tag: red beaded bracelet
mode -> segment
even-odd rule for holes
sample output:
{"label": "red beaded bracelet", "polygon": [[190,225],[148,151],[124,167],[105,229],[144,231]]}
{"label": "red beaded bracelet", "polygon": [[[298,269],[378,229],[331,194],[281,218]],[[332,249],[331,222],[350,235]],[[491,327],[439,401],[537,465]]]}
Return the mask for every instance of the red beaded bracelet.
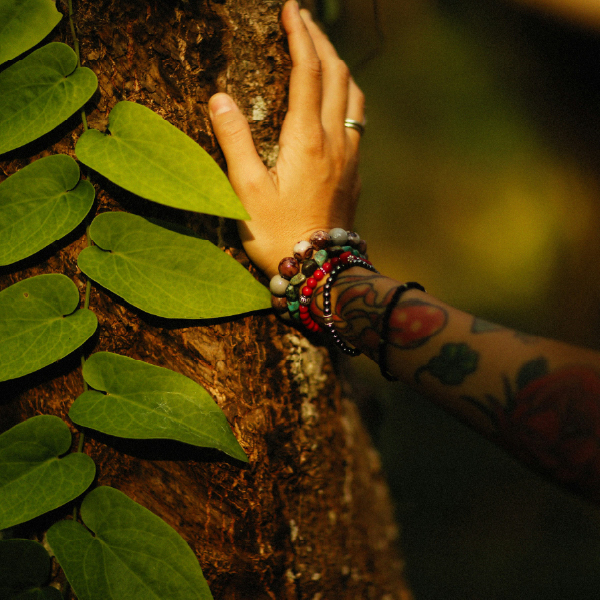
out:
{"label": "red beaded bracelet", "polygon": [[351,255],[366,260],[366,244],[357,233],[335,228],[328,232],[321,230],[312,234],[309,241],[298,242],[294,247],[292,256],[282,259],[279,265],[279,274],[272,278],[270,284],[272,295],[272,307],[283,316],[288,316],[298,320],[310,331],[319,332],[324,330],[312,317],[310,309],[313,293],[319,282],[341,261],[346,262]]}

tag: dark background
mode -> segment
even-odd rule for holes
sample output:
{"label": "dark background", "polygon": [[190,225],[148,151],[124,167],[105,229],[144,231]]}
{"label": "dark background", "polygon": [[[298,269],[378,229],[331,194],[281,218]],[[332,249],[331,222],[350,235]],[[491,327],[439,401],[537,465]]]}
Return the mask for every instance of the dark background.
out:
{"label": "dark background", "polygon": [[[571,25],[501,0],[341,0],[323,5],[329,33],[367,96],[368,127],[362,143],[363,191],[356,229],[369,243],[370,258],[381,271],[400,280],[417,280],[442,300],[487,319],[528,332],[600,349],[600,168],[600,32]],[[600,599],[600,511],[545,482],[427,402],[396,384],[386,384],[367,360],[354,360],[351,376],[388,473],[397,508],[409,579],[417,600]]]}

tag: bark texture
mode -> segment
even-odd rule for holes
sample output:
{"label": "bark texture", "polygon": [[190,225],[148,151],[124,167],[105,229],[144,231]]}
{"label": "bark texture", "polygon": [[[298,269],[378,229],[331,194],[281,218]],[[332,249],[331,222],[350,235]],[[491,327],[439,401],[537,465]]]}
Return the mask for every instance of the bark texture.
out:
{"label": "bark texture", "polygon": [[[398,534],[380,464],[354,405],[344,397],[328,352],[266,313],[200,323],[164,320],[144,314],[98,286],[93,286],[90,306],[100,319],[99,332],[84,350],[107,350],[176,370],[202,384],[221,406],[250,461],[247,466],[216,452],[163,442],[135,442],[88,433],[86,449],[98,466],[98,484],[116,487],[172,525],[193,547],[216,600],[288,600],[362,599],[395,600],[411,597],[403,580],[403,562],[397,550]],[[224,164],[209,123],[206,101],[214,92],[226,89],[246,112],[263,159],[270,164],[276,159],[278,134],[285,111],[289,61],[279,21],[280,0],[179,1],[82,0],[75,8],[83,65],[92,68],[99,78],[99,91],[86,109],[90,126],[104,130],[112,107],[122,99],[144,104],[184,131]],[[0,385],[1,430],[38,413],[53,413],[65,418],[70,405],[83,389],[77,354],[30,376]],[[130,195],[95,174],[89,174],[97,190],[96,211],[121,210],[187,224],[247,265],[233,222],[169,209]],[[73,278],[83,292],[85,282],[76,265],[77,255],[85,245],[84,224],[66,239],[18,265],[0,270],[0,288],[39,273],[62,272]],[[77,115],[58,131],[8,156],[0,166],[2,179],[42,155],[60,152],[71,154],[81,129]],[[71,43],[66,18],[52,37]]]}

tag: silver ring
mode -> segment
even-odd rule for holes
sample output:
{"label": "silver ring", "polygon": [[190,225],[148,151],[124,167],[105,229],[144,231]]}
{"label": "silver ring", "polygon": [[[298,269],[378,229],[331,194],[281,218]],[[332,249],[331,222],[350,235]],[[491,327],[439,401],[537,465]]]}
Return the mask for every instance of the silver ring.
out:
{"label": "silver ring", "polygon": [[365,130],[365,125],[364,121],[362,122],[348,118],[344,120],[344,126],[355,130],[361,135],[363,135]]}

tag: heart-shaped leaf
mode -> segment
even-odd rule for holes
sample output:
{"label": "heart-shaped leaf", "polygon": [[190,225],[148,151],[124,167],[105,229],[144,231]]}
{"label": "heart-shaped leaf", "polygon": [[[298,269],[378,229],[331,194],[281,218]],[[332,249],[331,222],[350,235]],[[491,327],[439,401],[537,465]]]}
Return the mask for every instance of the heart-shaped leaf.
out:
{"label": "heart-shaped leaf", "polygon": [[171,439],[198,446],[216,448],[240,460],[248,460],[233,434],[222,411],[204,388],[189,378],[170,370],[126,357],[106,352],[99,352],[92,355],[86,362],[83,369],[84,378],[95,391],[86,391],[76,399],[69,412],[69,416],[75,423],[115,436],[138,439]]}
{"label": "heart-shaped leaf", "polygon": [[97,78],[89,68],[77,67],[77,58],[72,49],[65,44],[54,42],[40,48],[0,73],[0,154],[24,145],[51,131],[85,104],[97,89]]}
{"label": "heart-shaped leaf", "polygon": [[213,600],[195,555],[180,535],[161,519],[120,492],[110,487],[99,487],[86,496],[81,506],[81,518],[94,535],[79,523],[72,521],[61,521],[52,526],[47,533],[48,542],[79,600]]}
{"label": "heart-shaped leaf", "polygon": [[109,136],[91,128],[79,138],[75,149],[78,159],[118,185],[139,196],[171,207],[237,219],[250,218],[233,191],[227,178],[217,164],[196,142],[148,108],[132,102],[122,101],[114,107],[109,116]]}
{"label": "heart-shaped leaf", "polygon": [[80,172],[77,164],[70,156],[59,154],[46,157],[32,163],[19,171],[0,184],[0,265],[7,265],[29,256],[69,233],[82,221],[91,208],[95,193],[92,184],[84,180],[80,180]]}
{"label": "heart-shaped leaf", "polygon": [[51,415],[39,415],[17,425],[0,435],[0,530],[29,520],[65,504],[83,493],[93,481],[95,474],[95,466],[93,460],[87,455],[80,453],[69,454],[63,458],[58,458],[69,450],[72,442],[71,432],[66,424],[58,417]]}
{"label": "heart-shaped leaf", "polygon": [[96,217],[90,226],[90,236],[97,246],[88,247],[79,254],[78,264],[82,271],[89,277],[120,296],[133,305],[151,314],[169,318],[199,319],[223,317],[263,309],[270,307],[270,292],[253,278],[251,274],[232,258],[207,241],[172,231],[132,214],[121,212],[108,212]]}
{"label": "heart-shaped leaf", "polygon": [[61,14],[57,11],[55,3],[51,0],[1,0],[0,5],[0,64],[13,59],[31,48],[49,34],[62,18]]}
{"label": "heart-shaped leaf", "polygon": [[97,319],[92,311],[84,309],[76,310],[80,299],[77,287],[68,277],[60,274],[46,274],[23,280],[7,288],[0,292],[0,382],[31,373],[64,357],[84,343],[94,332],[97,326]]}
{"label": "heart-shaped leaf", "polygon": [[0,540],[0,597],[4,600],[63,600],[61,593],[55,588],[47,586],[51,572],[51,559],[45,548],[40,544],[34,541],[25,539]]}

